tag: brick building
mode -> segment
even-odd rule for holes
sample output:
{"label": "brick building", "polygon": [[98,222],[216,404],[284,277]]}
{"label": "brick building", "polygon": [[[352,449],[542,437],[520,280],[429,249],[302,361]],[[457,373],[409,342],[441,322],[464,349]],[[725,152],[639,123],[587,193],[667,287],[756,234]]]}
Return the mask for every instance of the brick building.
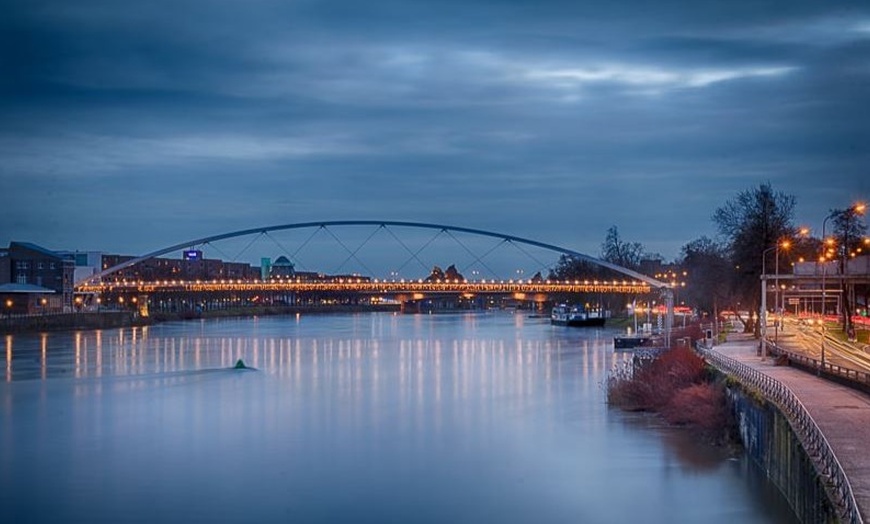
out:
{"label": "brick building", "polygon": [[[260,271],[258,267],[252,267],[249,263],[233,262],[226,262],[219,259],[197,258],[186,259],[152,258],[141,262],[107,276],[102,280],[109,281],[144,281],[148,282],[177,280],[192,281],[200,280],[209,281],[226,279],[241,280],[260,280]],[[126,255],[104,254],[102,258],[102,270],[130,260],[136,257]]]}
{"label": "brick building", "polygon": [[[9,309],[17,309],[16,305],[27,304],[27,311],[16,311],[29,313],[38,312],[72,311],[75,262],[73,258],[29,242],[12,242],[0,255],[0,284],[16,284],[17,286],[6,286],[3,303]],[[43,288],[50,291],[40,292],[38,288]]]}

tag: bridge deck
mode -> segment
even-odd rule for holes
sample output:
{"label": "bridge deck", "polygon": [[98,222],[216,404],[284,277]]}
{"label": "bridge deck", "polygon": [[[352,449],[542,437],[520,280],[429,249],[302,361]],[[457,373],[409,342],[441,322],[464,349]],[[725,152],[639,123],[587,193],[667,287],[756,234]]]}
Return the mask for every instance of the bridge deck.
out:
{"label": "bridge deck", "polygon": [[165,292],[222,292],[245,291],[304,292],[337,292],[379,294],[390,293],[479,293],[607,293],[640,294],[651,292],[649,284],[635,281],[627,282],[582,281],[570,282],[493,281],[483,282],[458,281],[454,282],[430,282],[422,280],[398,281],[342,280],[323,281],[244,282],[240,281],[200,282],[166,281],[162,282],[109,282],[97,284],[87,284],[77,287],[78,292],[133,291],[142,293]]}
{"label": "bridge deck", "polygon": [[751,336],[731,334],[727,343],[714,347],[717,351],[775,379],[790,389],[801,401],[827,439],[851,484],[859,510],[866,523],[870,517],[870,452],[868,452],[867,433],[870,429],[870,395],[818,377],[810,373],[785,366],[776,366],[770,357],[763,361],[757,355],[758,341]]}

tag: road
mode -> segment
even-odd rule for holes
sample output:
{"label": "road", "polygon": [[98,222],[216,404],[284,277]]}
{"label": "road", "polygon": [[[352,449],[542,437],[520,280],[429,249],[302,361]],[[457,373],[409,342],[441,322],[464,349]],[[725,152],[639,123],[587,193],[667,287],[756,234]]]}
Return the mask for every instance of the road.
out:
{"label": "road", "polygon": [[845,342],[834,337],[827,332],[823,335],[821,325],[815,322],[811,324],[805,320],[792,317],[784,317],[782,329],[768,328],[768,339],[786,351],[803,354],[811,358],[821,359],[822,340],[824,335],[825,361],[831,364],[862,371],[870,372],[870,355],[865,344]]}

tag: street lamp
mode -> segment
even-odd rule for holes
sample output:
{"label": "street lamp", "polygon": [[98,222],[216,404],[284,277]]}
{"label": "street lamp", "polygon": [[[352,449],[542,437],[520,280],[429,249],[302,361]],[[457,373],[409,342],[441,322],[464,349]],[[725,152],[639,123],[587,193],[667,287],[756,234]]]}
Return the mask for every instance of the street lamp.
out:
{"label": "street lamp", "polygon": [[762,257],[761,297],[761,309],[759,317],[761,324],[761,351],[762,360],[765,360],[767,350],[766,346],[767,310],[767,289],[766,266],[766,256],[768,252],[775,250],[775,291],[774,300],[775,310],[779,308],[779,295],[778,272],[779,265],[778,258],[780,248],[788,249],[791,245],[788,240],[783,240],[763,250]]}
{"label": "street lamp", "polygon": [[762,257],[761,293],[761,304],[759,317],[761,340],[761,355],[763,361],[766,355],[766,338],[767,316],[767,289],[766,266],[766,257],[767,253],[778,248],[778,244],[763,250]]}
{"label": "street lamp", "polygon": [[[858,203],[845,210],[833,210],[824,218],[822,229],[823,253],[820,259],[822,263],[822,316],[821,320],[822,324],[821,355],[820,367],[818,371],[820,374],[825,365],[825,348],[826,326],[825,320],[826,308],[826,270],[827,266],[826,262],[828,241],[826,238],[826,225],[828,220],[838,215],[847,213],[856,214],[863,214],[866,210],[866,205],[862,203]],[[845,278],[845,252],[848,248],[845,242],[842,248],[844,252],[843,274],[841,278]]]}
{"label": "street lamp", "polygon": [[782,312],[784,308],[784,297],[785,293],[783,293],[783,304],[780,304],[780,288],[778,279],[779,273],[779,248],[786,249],[790,248],[791,244],[790,240],[784,240],[777,244],[775,252],[775,313],[777,320],[775,330],[775,347],[778,343],[778,330],[780,329],[782,322]]}
{"label": "street lamp", "polygon": [[770,246],[770,247],[761,252],[761,311],[759,312],[758,319],[761,324],[761,332],[762,348],[764,343],[764,337],[767,333],[767,254],[777,248],[777,246]]}
{"label": "street lamp", "polygon": [[821,320],[821,336],[820,366],[818,370],[819,375],[825,366],[825,344],[826,328],[825,324],[826,304],[826,270],[827,266],[826,255],[826,227],[827,221],[839,212],[835,210],[828,214],[823,221],[822,231],[823,253],[821,257],[822,267],[822,278],[821,283],[822,287]]}

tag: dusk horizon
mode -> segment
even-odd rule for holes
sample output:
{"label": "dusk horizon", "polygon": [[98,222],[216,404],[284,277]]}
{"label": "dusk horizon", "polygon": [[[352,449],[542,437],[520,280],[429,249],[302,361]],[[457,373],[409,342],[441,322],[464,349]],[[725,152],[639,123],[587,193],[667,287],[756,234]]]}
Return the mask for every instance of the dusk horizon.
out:
{"label": "dusk horizon", "polygon": [[642,3],[376,2],[365,6],[350,2],[163,2],[135,4],[94,0],[86,2],[5,2],[0,60],[0,183],[5,202],[0,208],[0,244],[26,240],[54,249],[140,254],[178,242],[234,230],[297,222],[362,219],[444,223],[536,239],[597,256],[608,227],[617,226],[622,237],[673,261],[684,244],[703,235],[716,237],[713,211],[740,192],[764,184],[796,197],[795,220],[818,233],[828,212],[870,197],[869,100],[870,8],[865,2],[793,2],[781,7],[750,2]]}

